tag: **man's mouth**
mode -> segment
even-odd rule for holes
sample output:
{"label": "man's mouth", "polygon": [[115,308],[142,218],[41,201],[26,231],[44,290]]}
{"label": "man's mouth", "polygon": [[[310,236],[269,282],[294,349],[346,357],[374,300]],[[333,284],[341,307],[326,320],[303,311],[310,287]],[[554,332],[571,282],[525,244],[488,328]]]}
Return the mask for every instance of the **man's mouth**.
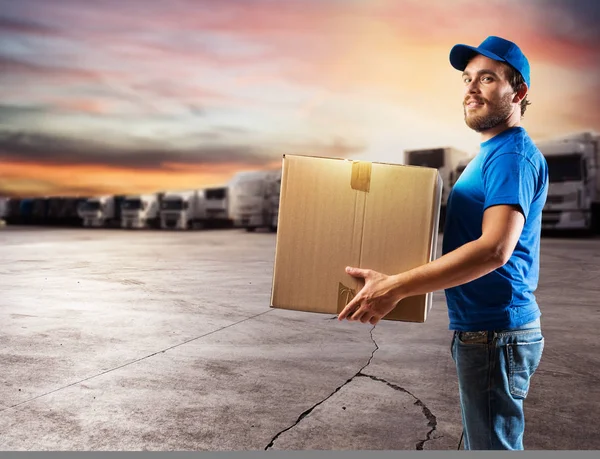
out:
{"label": "man's mouth", "polygon": [[466,102],[465,102],[464,106],[467,108],[473,109],[478,108],[484,105],[484,103],[483,101],[479,101],[472,99]]}

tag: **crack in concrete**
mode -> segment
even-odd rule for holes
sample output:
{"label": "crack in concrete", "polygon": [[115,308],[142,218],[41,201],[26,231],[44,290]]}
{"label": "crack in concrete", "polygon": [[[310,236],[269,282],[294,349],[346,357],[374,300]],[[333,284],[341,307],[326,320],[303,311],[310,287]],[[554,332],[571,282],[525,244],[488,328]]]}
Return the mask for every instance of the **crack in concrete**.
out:
{"label": "crack in concrete", "polygon": [[432,440],[431,436],[437,430],[437,419],[422,401],[407,390],[395,384],[389,382],[381,378],[363,373],[363,370],[370,365],[375,353],[380,348],[373,337],[374,326],[370,329],[370,337],[375,347],[368,361],[355,375],[350,378],[343,384],[337,388],[327,397],[314,405],[300,415],[294,424],[276,434],[265,448],[267,450],[272,447],[279,436],[295,427],[318,406],[322,404],[349,383],[356,377],[366,377],[378,382],[382,382],[395,390],[403,392],[415,399],[415,405],[419,406],[428,421],[428,426],[432,428],[427,434],[425,439],[417,441],[416,450],[423,450],[426,442]]}
{"label": "crack in concrete", "polygon": [[354,378],[362,374],[361,372],[370,364],[373,358],[375,353],[379,348],[377,344],[373,338],[373,331],[375,327],[374,325],[370,331],[370,335],[371,339],[375,345],[375,348],[372,353],[366,365],[365,365],[353,376],[337,388],[328,396],[300,414],[300,415],[294,424],[279,432],[273,437],[268,445],[263,450],[268,450],[273,447],[275,441],[284,433],[294,428],[307,416],[317,407],[325,402],[340,390],[346,385],[351,382]]}
{"label": "crack in concrete", "polygon": [[195,337],[145,356],[115,367],[101,371],[101,372],[74,382],[33,397],[7,407],[0,408],[0,412],[6,411],[10,409],[14,409],[30,402],[54,393],[90,380],[106,374],[134,364],[150,358],[154,356],[176,348],[223,330],[268,313],[274,310],[270,309],[268,310],[240,320],[236,322],[211,331],[199,336]]}
{"label": "crack in concrete", "polygon": [[432,413],[429,409],[422,401],[407,390],[395,384],[389,382],[381,378],[371,375],[362,373],[357,376],[370,378],[375,381],[382,382],[386,384],[395,390],[403,392],[409,395],[415,399],[415,403],[414,404],[420,407],[424,415],[428,420],[428,426],[432,428],[427,434],[425,439],[419,441],[416,445],[416,450],[423,450],[425,442],[432,440],[431,436],[437,428],[437,419]]}

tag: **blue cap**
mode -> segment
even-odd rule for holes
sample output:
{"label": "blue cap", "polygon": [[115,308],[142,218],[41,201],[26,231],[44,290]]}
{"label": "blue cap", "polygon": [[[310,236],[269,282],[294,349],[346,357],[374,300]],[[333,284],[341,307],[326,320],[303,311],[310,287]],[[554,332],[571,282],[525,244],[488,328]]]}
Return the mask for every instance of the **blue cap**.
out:
{"label": "blue cap", "polygon": [[527,59],[518,46],[514,43],[505,39],[495,36],[489,36],[481,43],[479,47],[474,47],[462,44],[455,45],[451,50],[449,56],[451,65],[458,70],[464,71],[470,59],[476,54],[480,54],[494,60],[507,63],[517,70],[522,76],[529,88],[531,87],[530,80],[530,67]]}

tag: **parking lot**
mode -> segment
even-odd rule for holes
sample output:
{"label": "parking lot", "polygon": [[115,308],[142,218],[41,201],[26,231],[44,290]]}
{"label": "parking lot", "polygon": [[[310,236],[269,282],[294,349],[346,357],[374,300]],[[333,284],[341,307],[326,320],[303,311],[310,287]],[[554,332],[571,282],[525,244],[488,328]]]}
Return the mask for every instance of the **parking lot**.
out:
{"label": "parking lot", "polygon": [[[24,228],[0,227],[0,450],[258,450],[271,449],[378,450],[457,449],[462,432],[455,370],[449,351],[451,337],[443,292],[436,292],[432,312],[425,325],[383,321],[376,326],[338,321],[329,315],[269,308],[276,235],[228,230],[179,232]],[[600,341],[597,328],[600,310],[600,239],[546,238],[542,239],[541,278],[537,295],[542,311],[542,326],[547,345],[526,402],[525,449],[600,449],[597,430],[600,401]]]}

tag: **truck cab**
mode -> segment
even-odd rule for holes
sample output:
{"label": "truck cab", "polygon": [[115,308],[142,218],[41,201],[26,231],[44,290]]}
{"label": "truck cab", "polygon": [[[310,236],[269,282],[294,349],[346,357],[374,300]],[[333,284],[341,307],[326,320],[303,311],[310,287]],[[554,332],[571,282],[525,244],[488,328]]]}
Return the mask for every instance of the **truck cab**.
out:
{"label": "truck cab", "polygon": [[8,198],[0,197],[0,220],[4,221],[4,220],[8,215],[8,202],[9,202]]}
{"label": "truck cab", "polygon": [[161,221],[161,228],[166,229],[178,229],[182,230],[203,228],[206,215],[206,210],[204,196],[201,190],[186,190],[184,191],[173,191],[165,193],[161,203],[160,217]]}
{"label": "truck cab", "polygon": [[32,223],[36,225],[48,225],[48,206],[49,198],[40,198],[33,199],[32,212]]}
{"label": "truck cab", "polygon": [[[276,207],[278,211],[279,195],[279,189],[276,184],[281,182],[281,171],[271,171],[261,170],[259,171],[246,171],[240,172],[234,176],[228,185],[230,196],[230,208],[234,226],[244,228],[249,232],[261,227],[265,227],[272,230],[276,229]],[[273,193],[277,187],[277,194]]]}
{"label": "truck cab", "polygon": [[212,227],[230,227],[233,223],[229,209],[229,195],[227,186],[221,186],[217,187],[212,187],[203,189],[206,208],[206,225]]}
{"label": "truck cab", "polygon": [[127,195],[124,199],[121,208],[121,227],[130,229],[149,228],[158,228],[160,225],[160,196],[157,194],[146,194],[144,195]]}
{"label": "truck cab", "polygon": [[121,196],[114,196],[107,195],[103,196],[89,198],[80,208],[79,213],[82,219],[84,227],[116,227],[120,226],[121,203],[125,197]]}
{"label": "truck cab", "polygon": [[282,170],[280,169],[273,172],[267,177],[267,187],[266,191],[267,195],[267,207],[266,218],[269,223],[269,230],[272,232],[276,232],[278,227],[278,221],[280,197]]}
{"label": "truck cab", "polygon": [[548,163],[549,183],[548,195],[542,216],[542,229],[571,230],[582,230],[592,232],[600,232],[600,195],[599,156],[598,149],[599,137],[590,133],[585,133],[558,139],[536,143]]}

